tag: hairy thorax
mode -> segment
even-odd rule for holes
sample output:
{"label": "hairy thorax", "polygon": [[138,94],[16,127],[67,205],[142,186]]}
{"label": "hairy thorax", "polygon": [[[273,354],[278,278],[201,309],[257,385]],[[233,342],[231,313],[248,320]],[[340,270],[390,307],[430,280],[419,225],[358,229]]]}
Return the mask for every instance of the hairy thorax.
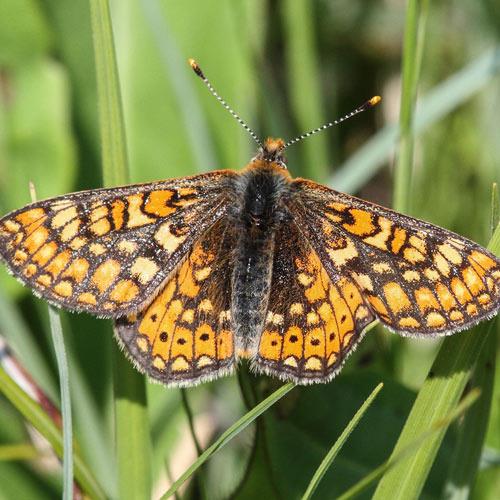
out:
{"label": "hairy thorax", "polygon": [[250,348],[255,344],[262,329],[268,304],[273,265],[273,256],[276,230],[282,221],[289,216],[284,204],[285,199],[291,195],[289,172],[278,164],[255,159],[240,175],[233,179],[234,198],[235,202],[231,209],[229,220],[236,239],[233,257],[232,294],[231,312],[235,334],[236,348],[240,351],[254,351]]}

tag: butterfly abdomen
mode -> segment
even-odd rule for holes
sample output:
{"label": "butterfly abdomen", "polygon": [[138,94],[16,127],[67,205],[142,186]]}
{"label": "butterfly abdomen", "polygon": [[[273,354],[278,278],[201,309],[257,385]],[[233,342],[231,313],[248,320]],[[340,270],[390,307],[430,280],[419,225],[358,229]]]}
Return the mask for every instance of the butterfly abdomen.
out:
{"label": "butterfly abdomen", "polygon": [[236,237],[233,259],[232,288],[232,316],[237,348],[241,350],[251,350],[252,345],[256,343],[264,323],[269,297],[276,229],[287,215],[281,199],[289,193],[289,176],[271,165],[269,167],[247,168],[234,182],[235,195],[234,199],[239,201],[234,204],[230,213]]}

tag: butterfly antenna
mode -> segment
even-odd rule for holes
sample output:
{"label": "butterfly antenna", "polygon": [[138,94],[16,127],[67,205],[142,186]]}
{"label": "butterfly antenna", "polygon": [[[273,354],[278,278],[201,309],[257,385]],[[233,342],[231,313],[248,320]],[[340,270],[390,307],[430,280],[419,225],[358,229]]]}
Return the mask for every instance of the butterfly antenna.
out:
{"label": "butterfly antenna", "polygon": [[189,59],[188,61],[191,67],[196,74],[196,75],[200,77],[207,87],[211,93],[223,106],[238,122],[251,136],[258,145],[263,149],[263,145],[256,134],[239,116],[216,91],[210,82],[206,77],[197,62],[193,59]]}
{"label": "butterfly antenna", "polygon": [[331,127],[335,125],[339,124],[364,111],[377,105],[381,100],[381,96],[374,96],[363,104],[344,116],[332,122],[330,122],[312,130],[302,134],[299,136],[285,143],[285,144],[281,150],[282,151],[289,146],[298,142],[315,134]]}

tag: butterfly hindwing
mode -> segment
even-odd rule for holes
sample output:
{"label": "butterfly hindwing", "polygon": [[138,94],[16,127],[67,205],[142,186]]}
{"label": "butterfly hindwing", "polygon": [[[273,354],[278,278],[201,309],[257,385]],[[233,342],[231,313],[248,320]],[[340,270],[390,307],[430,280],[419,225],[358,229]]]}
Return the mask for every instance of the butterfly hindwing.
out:
{"label": "butterfly hindwing", "polygon": [[356,283],[348,276],[340,276],[334,280],[327,273],[317,254],[300,232],[294,222],[288,221],[281,226],[276,235],[271,289],[267,316],[257,352],[252,361],[253,369],[299,383],[326,382],[334,376],[348,355],[362,338],[363,330],[376,319],[365,301]]}
{"label": "butterfly hindwing", "polygon": [[42,297],[54,304],[72,310],[85,311],[104,317],[117,317],[136,310],[151,297],[200,234],[224,213],[224,193],[225,178],[231,173],[213,172],[207,174],[169,181],[76,193],[34,203],[22,209],[13,212],[0,219],[0,255],[5,261],[13,274]]}
{"label": "butterfly hindwing", "polygon": [[452,333],[469,327],[493,315],[500,307],[500,263],[496,257],[475,243],[444,229],[302,179],[294,181],[298,201],[292,208],[304,225],[305,233],[331,276],[351,276],[362,290],[364,296],[381,322],[394,331],[414,336]]}
{"label": "butterfly hindwing", "polygon": [[230,312],[231,298],[230,267],[231,263],[232,235],[223,221],[219,221],[197,240],[187,257],[169,277],[157,297],[142,312],[116,320],[116,333],[137,367],[151,377],[167,385],[191,385],[220,376],[231,371],[234,365],[234,346]]}

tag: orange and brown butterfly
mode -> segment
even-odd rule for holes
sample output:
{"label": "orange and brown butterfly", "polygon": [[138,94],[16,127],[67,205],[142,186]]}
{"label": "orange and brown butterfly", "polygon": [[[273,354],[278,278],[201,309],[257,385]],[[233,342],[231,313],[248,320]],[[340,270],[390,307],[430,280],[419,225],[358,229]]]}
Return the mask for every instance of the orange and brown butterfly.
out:
{"label": "orange and brown butterfly", "polygon": [[[232,372],[240,358],[248,358],[253,369],[302,384],[330,381],[376,319],[395,332],[410,336],[431,337],[457,332],[495,315],[500,307],[500,262],[494,255],[475,243],[446,230],[303,179],[291,179],[282,151],[289,145],[371,107],[381,99],[376,97],[345,117],[286,143],[279,139],[267,139],[251,161],[241,172],[227,170],[160,182],[81,192],[34,203],[0,218],[0,254],[12,273],[53,305],[114,319],[118,339],[137,368],[165,385],[188,386]],[[193,60],[191,66],[221,103],[229,110]],[[255,134],[230,110],[258,143]]]}

